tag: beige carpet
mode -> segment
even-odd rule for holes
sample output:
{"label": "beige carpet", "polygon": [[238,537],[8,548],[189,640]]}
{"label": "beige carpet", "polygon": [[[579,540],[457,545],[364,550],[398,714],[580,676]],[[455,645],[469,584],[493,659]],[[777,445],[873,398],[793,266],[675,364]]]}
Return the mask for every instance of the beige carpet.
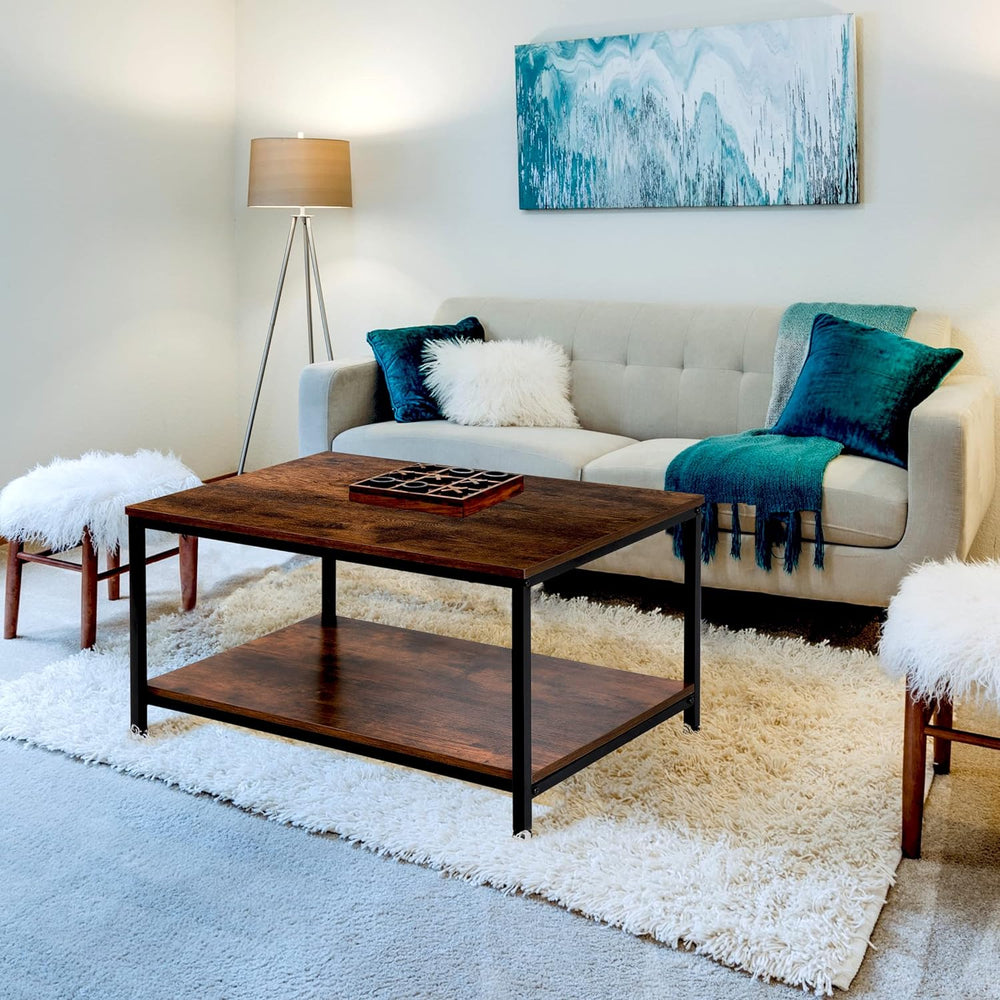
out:
{"label": "beige carpet", "polygon": [[[756,975],[825,991],[851,982],[897,863],[899,696],[866,654],[708,627],[704,637],[703,731],[683,732],[679,719],[670,721],[544,795],[536,806],[535,838],[525,843],[509,837],[509,799],[500,793],[166,713],[153,714],[149,741],[126,735],[127,657],[121,638],[97,651],[77,655],[0,688],[1,733],[214,795],[284,822],[337,833],[378,851],[440,868],[470,880],[525,891],[637,934],[689,948]],[[342,613],[500,644],[507,638],[507,603],[504,591],[344,566],[339,597]],[[682,636],[676,619],[538,595],[533,618],[535,651],[653,673],[679,675]],[[151,625],[152,662],[164,670],[310,614],[318,604],[318,573],[312,566],[277,572],[186,618],[168,616]]]}

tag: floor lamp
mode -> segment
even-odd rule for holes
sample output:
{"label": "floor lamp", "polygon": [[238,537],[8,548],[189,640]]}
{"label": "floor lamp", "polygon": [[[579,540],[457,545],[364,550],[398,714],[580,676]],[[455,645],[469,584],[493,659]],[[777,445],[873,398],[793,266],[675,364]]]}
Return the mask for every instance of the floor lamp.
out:
{"label": "floor lamp", "polygon": [[298,138],[257,138],[251,140],[248,192],[248,207],[281,207],[298,209],[291,220],[241,454],[237,474],[243,473],[288,265],[297,228],[301,225],[303,237],[308,354],[309,364],[314,362],[314,349],[311,276],[314,281],[328,360],[332,360],[332,348],[310,216],[303,206],[352,206],[352,198],[349,142],[344,140],[304,138],[300,132]]}

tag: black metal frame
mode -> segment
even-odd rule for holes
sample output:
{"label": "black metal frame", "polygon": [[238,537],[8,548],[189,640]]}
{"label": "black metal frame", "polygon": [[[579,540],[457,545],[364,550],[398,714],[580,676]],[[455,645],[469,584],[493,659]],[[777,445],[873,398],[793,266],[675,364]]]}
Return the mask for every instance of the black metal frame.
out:
{"label": "black metal frame", "polygon": [[[701,541],[701,512],[697,508],[526,579],[509,581],[492,575],[443,567],[414,566],[408,562],[361,553],[345,552],[169,523],[129,517],[129,549],[133,565],[130,592],[130,706],[132,731],[144,735],[148,730],[148,705],[156,706],[353,753],[508,791],[512,794],[513,835],[531,836],[533,797],[682,711],[685,724],[695,731],[700,727]],[[148,682],[145,551],[147,530],[164,530],[321,557],[322,570],[321,625],[336,627],[336,571],[338,558],[358,563],[505,587],[511,590],[511,666],[512,688],[511,717],[512,775],[510,780],[459,766],[437,762],[405,752],[385,749],[245,716],[239,713],[189,704],[172,698],[149,694]],[[684,687],[692,690],[673,705],[646,718],[534,783],[531,762],[531,587],[624,546],[677,524],[681,525],[685,561],[684,582]]]}
{"label": "black metal frame", "polygon": [[513,832],[515,836],[530,832],[532,823],[532,776],[531,745],[532,741],[531,712],[531,586],[526,584],[512,591],[511,641],[512,701],[511,708],[512,766]]}
{"label": "black metal frame", "polygon": [[131,728],[133,732],[145,734],[148,730],[148,672],[147,619],[146,528],[143,522],[129,516],[129,550],[132,566],[129,591],[130,611],[130,704]]}

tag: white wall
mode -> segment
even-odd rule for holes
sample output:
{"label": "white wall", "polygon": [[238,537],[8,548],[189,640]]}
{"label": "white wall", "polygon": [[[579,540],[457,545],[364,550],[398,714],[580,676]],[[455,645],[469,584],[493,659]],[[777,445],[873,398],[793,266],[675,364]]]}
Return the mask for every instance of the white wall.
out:
{"label": "white wall", "polygon": [[0,200],[0,339],[4,374],[0,389],[0,484],[57,454],[71,456],[92,448],[120,450],[148,447],[174,451],[204,477],[235,468],[238,413],[235,372],[233,199],[234,7],[232,0],[94,0],[0,0]]}
{"label": "white wall", "polygon": [[[471,4],[454,0],[347,3],[342,0],[237,0],[237,201],[244,204],[249,137],[307,133],[352,140],[355,208],[319,211],[315,224],[337,354],[360,353],[367,328],[425,321],[443,296],[470,293],[653,300],[777,303],[814,299],[906,303],[951,314],[967,371],[1000,372],[1000,11],[981,0],[872,0],[861,9],[803,0],[617,0],[515,0]],[[855,207],[657,210],[521,213],[517,207],[513,46],[529,41],[840,12],[857,12],[860,24],[862,111],[862,204]],[[237,214],[240,392],[248,406],[288,219],[282,212],[240,209]],[[267,464],[296,454],[296,377],[305,359],[301,266],[291,272],[250,465]],[[975,550],[980,555],[996,552],[1000,519],[995,507]]]}

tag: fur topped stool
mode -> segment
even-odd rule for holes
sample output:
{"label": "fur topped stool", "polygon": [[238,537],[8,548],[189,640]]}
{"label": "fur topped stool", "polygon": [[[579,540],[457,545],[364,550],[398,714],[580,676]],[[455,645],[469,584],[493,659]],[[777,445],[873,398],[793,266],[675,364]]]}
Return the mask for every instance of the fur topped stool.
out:
{"label": "fur topped stool", "polygon": [[[131,455],[92,451],[75,460],[57,459],[9,483],[0,493],[0,535],[8,539],[4,639],[16,636],[23,564],[28,561],[81,572],[81,648],[89,648],[96,640],[98,582],[107,579],[109,599],[120,598],[120,575],[130,568],[120,562],[120,552],[128,545],[125,506],[202,485],[197,476],[173,456],[143,449]],[[150,556],[147,564],[179,553],[183,609],[192,610],[196,601],[197,575],[197,538],[181,536],[177,547]],[[80,564],[56,556],[79,546],[83,550]],[[107,570],[98,572],[98,553],[106,552]],[[43,552],[24,552],[25,543],[44,546]]]}
{"label": "fur topped stool", "polygon": [[1000,562],[969,563],[951,560],[921,565],[903,580],[899,590],[890,603],[879,649],[880,661],[887,674],[906,679],[903,762],[902,853],[912,859],[920,856],[927,736],[934,739],[934,772],[941,774],[949,773],[952,740],[1000,750],[1000,738],[953,728],[953,701],[972,697],[984,704],[1000,707]]}

